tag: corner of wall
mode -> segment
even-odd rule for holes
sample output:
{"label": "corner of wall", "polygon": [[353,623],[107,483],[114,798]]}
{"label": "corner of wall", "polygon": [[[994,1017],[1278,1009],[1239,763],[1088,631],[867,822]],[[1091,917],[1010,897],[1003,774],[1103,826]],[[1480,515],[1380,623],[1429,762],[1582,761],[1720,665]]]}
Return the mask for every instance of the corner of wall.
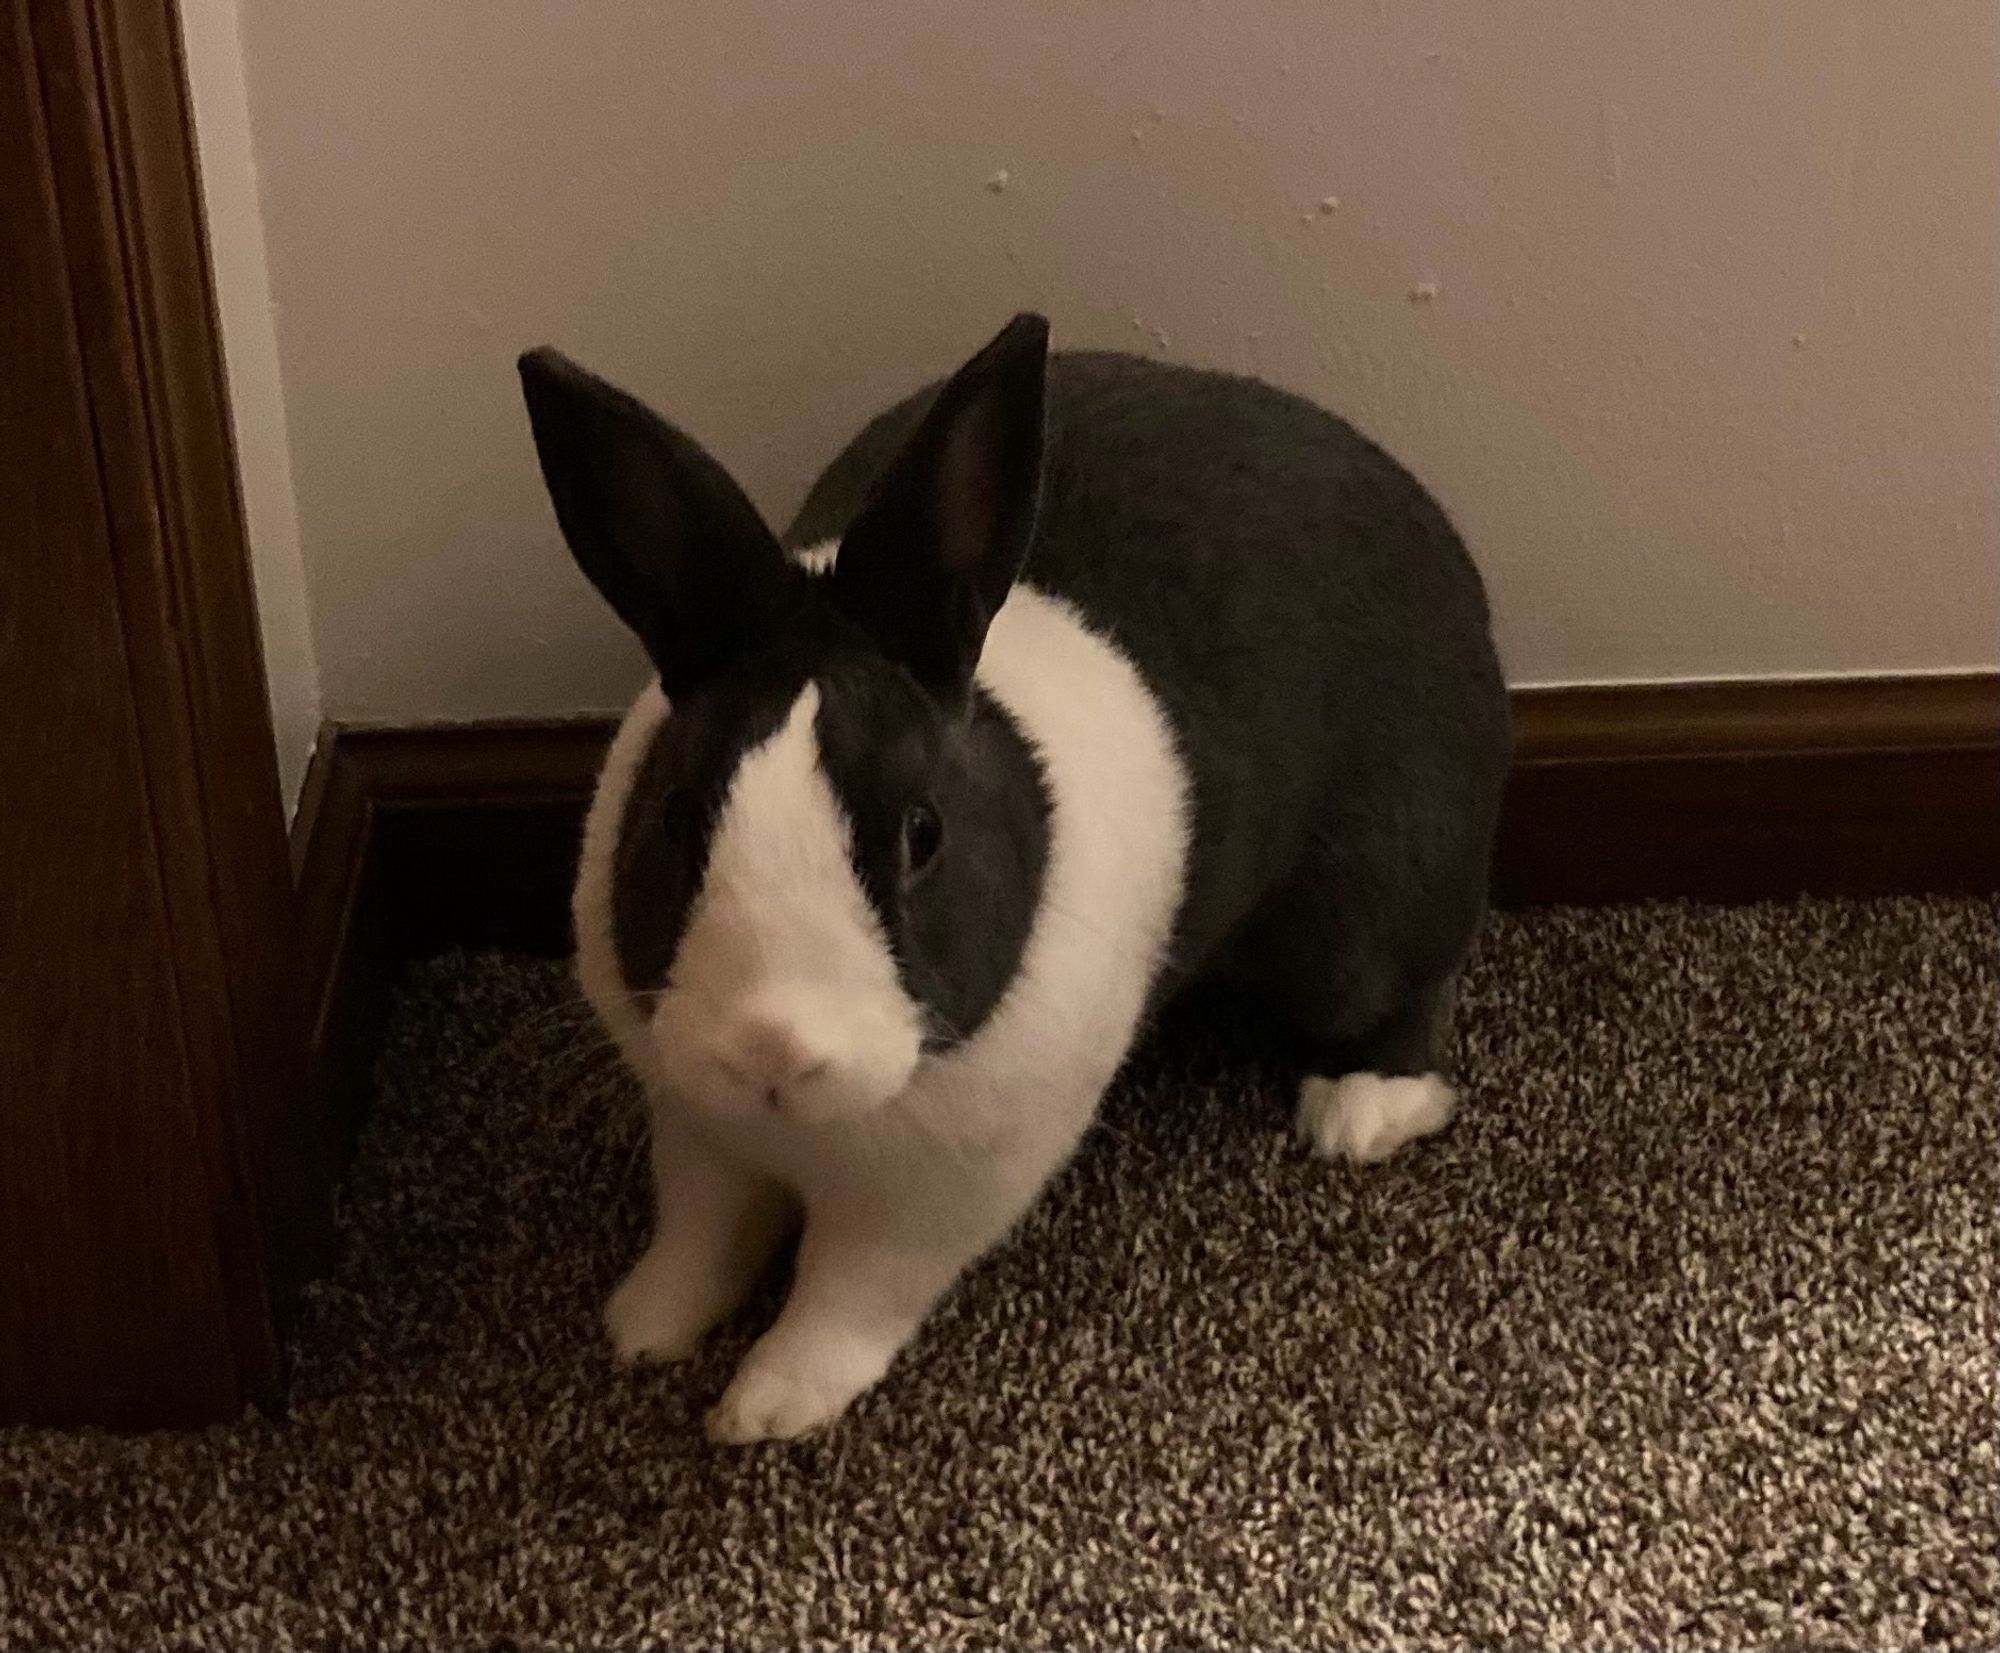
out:
{"label": "corner of wall", "polygon": [[223,343],[237,459],[261,630],[264,663],[286,816],[294,812],[319,726],[321,695],[304,569],[242,49],[238,0],[179,0],[183,48],[194,113],[210,256]]}

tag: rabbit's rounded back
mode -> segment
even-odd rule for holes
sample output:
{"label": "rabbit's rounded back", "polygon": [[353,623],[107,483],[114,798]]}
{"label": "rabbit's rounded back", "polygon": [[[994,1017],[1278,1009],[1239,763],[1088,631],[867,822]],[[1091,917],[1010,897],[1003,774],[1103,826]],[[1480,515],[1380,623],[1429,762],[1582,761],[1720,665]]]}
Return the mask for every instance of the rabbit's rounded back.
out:
{"label": "rabbit's rounded back", "polygon": [[[1130,657],[1168,715],[1188,777],[1193,811],[1187,885],[1160,994],[1203,974],[1262,963],[1239,958],[1262,909],[1287,900],[1301,869],[1353,924],[1373,926],[1390,956],[1383,969],[1416,982],[1449,972],[1460,959],[1483,908],[1490,852],[1510,746],[1506,699],[1481,578],[1443,511],[1409,472],[1346,422],[1299,397],[1252,379],[1109,353],[1059,353],[1049,363],[1046,465],[1038,526],[1021,579],[1065,599]],[[786,538],[799,545],[835,538],[937,395],[933,385],[877,417],[835,459],[809,494]]]}

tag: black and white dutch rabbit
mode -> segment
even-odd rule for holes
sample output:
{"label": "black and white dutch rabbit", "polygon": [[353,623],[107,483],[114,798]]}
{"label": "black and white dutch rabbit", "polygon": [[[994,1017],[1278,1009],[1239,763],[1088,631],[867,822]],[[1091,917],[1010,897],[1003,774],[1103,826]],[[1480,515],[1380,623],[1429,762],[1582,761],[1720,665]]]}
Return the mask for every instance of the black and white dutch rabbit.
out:
{"label": "black and white dutch rabbit", "polygon": [[1438,1072],[1456,976],[1479,922],[1510,735],[1480,577],[1442,512],[1408,473],[1338,418],[1261,382],[1110,354],[1048,354],[1046,321],[1020,316],[953,376],[875,419],[830,466],[781,542],[712,457],[645,407],[549,350],[520,360],[536,447],[562,530],[582,569],[641,641],[657,670],[611,746],[588,819],[574,906],[582,987],[649,1094],[657,1222],[648,1248],[607,1304],[606,1326],[621,1357],[683,1358],[738,1304],[793,1225],[803,1223],[787,1302],[707,1416],[709,1434],[727,1442],[793,1436],[829,1423],[879,1378],[958,1274],[1005,1235],[1075,1148],[1152,1008],[1197,980],[1247,989],[1294,1031],[1308,1071],[1296,1105],[1300,1131],[1324,1154],[1369,1162],[1446,1123],[1455,1095]]}

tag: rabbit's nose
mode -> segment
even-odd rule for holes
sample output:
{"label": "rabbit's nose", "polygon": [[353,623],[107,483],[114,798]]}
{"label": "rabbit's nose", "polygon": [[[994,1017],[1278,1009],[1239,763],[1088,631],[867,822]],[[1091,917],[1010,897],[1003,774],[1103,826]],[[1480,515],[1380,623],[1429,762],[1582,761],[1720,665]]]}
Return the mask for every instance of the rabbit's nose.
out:
{"label": "rabbit's nose", "polygon": [[725,1063],[731,1072],[746,1083],[764,1090],[774,1104],[780,1101],[783,1089],[818,1075],[830,1065],[831,1055],[807,1035],[795,1021],[755,1012],[744,1017],[735,1029]]}

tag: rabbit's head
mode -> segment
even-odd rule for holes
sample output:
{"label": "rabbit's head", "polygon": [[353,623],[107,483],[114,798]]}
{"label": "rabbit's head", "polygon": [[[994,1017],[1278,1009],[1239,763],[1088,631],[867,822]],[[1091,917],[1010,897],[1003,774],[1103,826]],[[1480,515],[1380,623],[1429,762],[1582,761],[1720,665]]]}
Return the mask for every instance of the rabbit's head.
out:
{"label": "rabbit's head", "polygon": [[549,350],[529,352],[519,363],[537,450],[559,523],[579,566],[647,649],[668,707],[629,764],[608,871],[610,947],[655,1076],[689,1105],[733,1115],[816,1123],[859,1117],[897,1097],[925,1055],[971,1036],[1006,992],[1032,925],[1047,856],[1049,804],[1034,753],[973,678],[989,625],[1018,576],[1033,530],[1041,475],[1047,323],[1021,316],[947,382],[840,539],[830,570],[791,558],[716,460],[642,404]]}

